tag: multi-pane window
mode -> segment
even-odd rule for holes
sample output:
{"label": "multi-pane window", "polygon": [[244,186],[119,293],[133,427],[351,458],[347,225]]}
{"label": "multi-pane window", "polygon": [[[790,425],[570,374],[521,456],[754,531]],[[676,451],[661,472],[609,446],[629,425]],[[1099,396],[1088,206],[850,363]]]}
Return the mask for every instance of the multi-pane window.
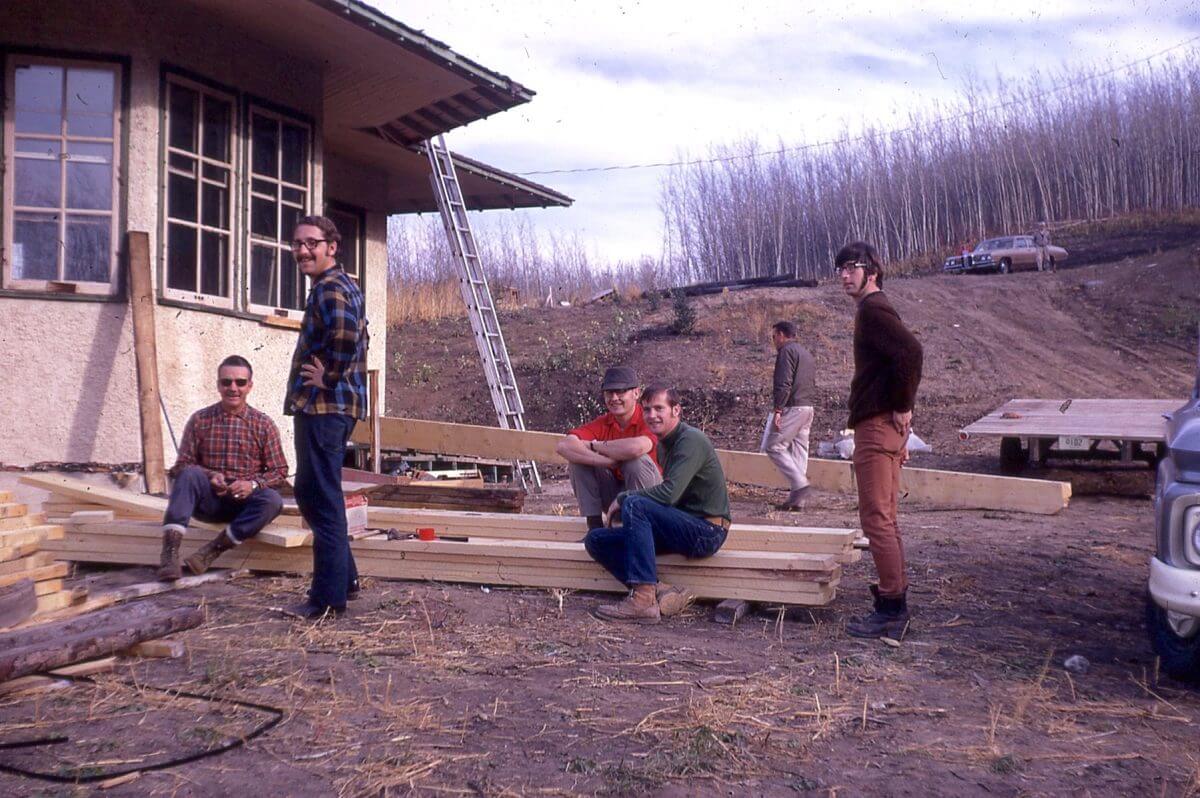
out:
{"label": "multi-pane window", "polygon": [[258,310],[278,308],[302,311],[307,295],[307,279],[298,271],[291,253],[290,242],[297,220],[308,213],[310,194],[311,133],[308,126],[292,119],[258,108],[251,108],[249,124],[249,197],[248,218],[249,240],[249,303]]}
{"label": "multi-pane window", "polygon": [[121,67],[109,64],[18,57],[9,59],[6,81],[12,115],[5,126],[4,287],[61,290],[68,288],[83,293],[112,293],[116,284],[117,217],[116,213]]}
{"label": "multi-pane window", "polygon": [[166,84],[165,214],[165,293],[176,298],[205,301],[228,307],[233,305],[231,254],[233,250],[232,227],[232,202],[234,191],[234,103],[232,98],[171,75]]}
{"label": "multi-pane window", "polygon": [[362,289],[362,273],[364,230],[363,212],[347,205],[327,205],[326,216],[335,224],[342,239],[338,247],[337,260],[347,274],[354,278]]}

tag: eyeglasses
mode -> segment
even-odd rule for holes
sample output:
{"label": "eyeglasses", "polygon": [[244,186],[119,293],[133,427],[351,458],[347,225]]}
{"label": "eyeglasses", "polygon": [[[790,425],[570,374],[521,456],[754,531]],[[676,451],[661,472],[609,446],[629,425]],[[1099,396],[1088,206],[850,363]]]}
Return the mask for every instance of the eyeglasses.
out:
{"label": "eyeglasses", "polygon": [[235,384],[239,387],[245,387],[249,382],[249,380],[245,378],[220,378],[219,381],[220,386],[226,388]]}
{"label": "eyeglasses", "polygon": [[846,263],[836,268],[837,273],[847,273],[852,272],[860,268],[865,268],[867,264],[857,262],[853,263]]}
{"label": "eyeglasses", "polygon": [[291,240],[291,250],[297,250],[302,247],[310,251],[314,251],[318,244],[329,241],[326,239],[311,239],[295,240]]}

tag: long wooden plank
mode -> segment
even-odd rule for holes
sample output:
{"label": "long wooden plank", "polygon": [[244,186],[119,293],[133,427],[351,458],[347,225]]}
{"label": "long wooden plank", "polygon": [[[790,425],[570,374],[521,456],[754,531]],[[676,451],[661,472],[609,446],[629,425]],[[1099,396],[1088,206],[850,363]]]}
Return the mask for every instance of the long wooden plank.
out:
{"label": "long wooden plank", "polygon": [[147,492],[153,494],[166,493],[166,483],[161,415],[154,312],[155,305],[149,235],[142,231],[129,231],[126,236],[130,299],[132,308],[135,356],[138,390],[138,402],[145,482]]}
{"label": "long wooden plank", "polygon": [[[591,576],[545,568],[519,568],[503,565],[474,568],[453,568],[412,560],[380,560],[368,557],[356,558],[360,574],[385,579],[458,582],[526,587],[541,587],[623,592],[627,589],[596,565]],[[719,582],[703,576],[697,577],[684,570],[663,569],[664,581],[689,588],[703,598],[738,598],[754,601],[774,601],[793,604],[816,605],[828,603],[835,595],[834,586],[798,581],[794,583],[777,580],[732,579]],[[156,562],[157,552],[145,546],[142,551],[117,554],[107,551],[78,553],[85,561],[150,565]],[[302,563],[293,568],[281,567],[271,558],[252,558],[245,565],[255,570],[302,573]]]}
{"label": "long wooden plank", "polygon": [[[397,541],[365,539],[353,542],[352,547],[356,557],[378,556],[402,559],[420,555],[434,555],[448,559],[463,556],[495,559],[506,558],[540,561],[592,563],[591,558],[580,544],[517,540],[489,540],[485,542],[465,542],[405,540]],[[745,569],[827,572],[836,567],[837,559],[832,555],[743,551],[728,551],[723,549],[711,557],[700,559],[688,559],[676,554],[662,555],[657,559],[661,564],[686,568],[700,567],[736,570]],[[160,534],[156,528],[134,522],[117,524],[81,524],[72,526],[70,533],[72,539],[90,538],[101,544],[133,539],[156,545]],[[196,536],[185,538],[185,543],[200,546],[207,537]],[[264,547],[248,543],[238,548],[252,552]]]}
{"label": "long wooden plank", "polygon": [[24,558],[39,551],[40,543],[28,543],[16,546],[10,546],[0,547],[0,563],[3,563]]}
{"label": "long wooden plank", "polygon": [[38,513],[27,513],[24,515],[0,519],[0,532],[40,525],[44,524],[46,520],[44,514]]}
{"label": "long wooden plank", "polygon": [[11,502],[7,503],[0,503],[0,517],[5,519],[25,516],[28,510],[27,505],[20,503]]}
{"label": "long wooden plank", "polygon": [[68,575],[69,567],[66,563],[54,563],[49,565],[6,574],[0,574],[0,587],[14,584],[23,579],[30,579],[36,582],[48,580],[58,580]]}
{"label": "long wooden plank", "polygon": [[37,527],[32,527],[22,530],[16,530],[0,533],[0,547],[18,547],[30,544],[36,544],[46,540],[62,538],[63,534],[63,527],[59,525],[46,525]]}
{"label": "long wooden plank", "polygon": [[1065,399],[1046,400],[1016,399],[1007,402],[961,430],[963,435],[986,435],[1016,437],[1041,437],[1080,436],[1100,439],[1162,442],[1165,438],[1165,421],[1161,415],[1175,411],[1184,404],[1185,400],[1125,399],[1072,399],[1064,412]]}
{"label": "long wooden plank", "polygon": [[[1069,483],[905,467],[901,477],[904,500],[929,502],[954,507],[1009,510],[1045,514],[1057,513],[1066,506],[1071,494]],[[381,425],[384,446],[435,453],[493,457],[503,459],[527,459],[555,463],[564,462],[554,450],[561,434],[517,430],[399,418],[383,418]],[[788,488],[787,482],[764,454],[717,450],[729,481],[777,488]],[[814,458],[809,461],[808,476],[817,489],[853,494],[856,490],[851,463]],[[359,443],[367,443],[365,426],[359,423],[351,439]]]}
{"label": "long wooden plank", "polygon": [[5,562],[0,562],[0,575],[7,575],[32,570],[53,564],[53,557],[48,553],[41,550],[28,556]]}
{"label": "long wooden plank", "polygon": [[[578,584],[590,571],[592,579],[612,581],[599,565],[584,559],[557,563],[553,561],[540,562],[519,558],[466,563],[421,560],[424,552],[407,552],[396,547],[408,542],[359,541],[353,545],[361,575],[405,579],[435,579],[490,584],[602,589],[593,583]],[[664,579],[693,588],[699,595],[804,604],[826,603],[832,596],[831,588],[838,571],[808,579],[787,577],[785,571],[772,578],[760,578],[762,569],[726,568],[727,576],[711,576],[712,566],[721,557],[663,565]],[[70,532],[65,540],[51,543],[62,558],[84,561],[135,564],[154,564],[158,554],[158,545],[152,529],[132,529],[129,534],[115,535],[108,532]],[[285,549],[248,543],[222,556],[217,567],[236,567],[267,571],[305,573],[311,569],[311,555],[306,549]],[[185,538],[184,555],[198,549],[203,540]],[[430,550],[455,544],[427,544]],[[458,544],[463,548],[474,548],[467,544]]]}

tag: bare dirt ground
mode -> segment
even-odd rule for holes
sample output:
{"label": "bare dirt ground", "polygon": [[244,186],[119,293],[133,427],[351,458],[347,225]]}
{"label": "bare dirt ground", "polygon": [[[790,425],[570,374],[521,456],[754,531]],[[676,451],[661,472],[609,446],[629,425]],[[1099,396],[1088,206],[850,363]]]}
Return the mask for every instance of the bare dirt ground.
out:
{"label": "bare dirt ground", "polygon": [[[1144,496],[1087,495],[1055,517],[905,505],[901,517],[911,564],[914,623],[899,647],[847,638],[842,624],[865,608],[870,559],[848,567],[836,602],[821,610],[767,608],[730,627],[714,624],[705,605],[656,627],[614,627],[590,616],[600,597],[588,594],[373,581],[348,618],[314,627],[269,612],[304,589],[300,578],[258,577],[154,599],[164,605],[205,602],[209,622],[182,636],[189,653],[181,660],[140,661],[70,690],[0,700],[0,743],[65,731],[72,739],[60,746],[0,751],[0,763],[62,773],[69,762],[98,773],[145,766],[219,745],[263,722],[266,713],[229,704],[165,698],[150,685],[279,707],[283,722],[241,749],[142,776],[108,791],[112,795],[230,795],[250,791],[297,796],[406,794],[439,795],[1194,795],[1200,792],[1200,694],[1158,675],[1142,629],[1143,594],[1154,523]],[[1200,276],[1190,248],[1049,274],[908,279],[886,286],[903,316],[920,333],[928,360],[916,424],[938,453],[916,463],[994,470],[995,441],[958,441],[957,429],[1011,396],[1183,396],[1194,374],[1191,334],[1174,314],[1197,316],[1194,291],[1175,311],[1161,311]],[[726,446],[756,445],[770,363],[765,333],[776,318],[797,318],[821,365],[818,439],[837,429],[849,373],[851,309],[834,287],[716,296],[701,302],[699,334],[685,339],[664,332],[671,308],[624,305],[522,312],[504,320],[535,428],[560,429],[591,413],[597,370],[621,352],[646,375],[654,373],[685,388],[689,413]],[[462,323],[401,332],[394,338],[389,413],[487,423],[491,410]],[[735,517],[841,527],[857,523],[853,498],[821,493],[802,516],[773,513],[771,491],[735,490]],[[0,774],[2,795],[73,795],[91,790]],[[527,505],[534,511],[571,512],[570,491],[557,481]],[[149,568],[92,573],[103,583],[146,581]],[[1091,663],[1085,673],[1068,673],[1063,660],[1078,653]]]}

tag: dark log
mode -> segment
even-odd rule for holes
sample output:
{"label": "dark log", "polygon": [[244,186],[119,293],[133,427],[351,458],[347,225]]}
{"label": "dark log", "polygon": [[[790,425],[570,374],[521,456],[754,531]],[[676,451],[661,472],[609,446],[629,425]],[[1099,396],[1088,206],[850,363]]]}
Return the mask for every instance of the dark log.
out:
{"label": "dark log", "polygon": [[468,511],[521,513],[526,495],[522,489],[509,487],[425,486],[416,481],[405,485],[380,485],[362,489],[368,498],[369,506],[383,506]]}
{"label": "dark log", "polygon": [[37,611],[37,600],[34,582],[29,579],[22,579],[8,586],[0,587],[0,627],[13,626],[29,618]]}
{"label": "dark log", "polygon": [[197,608],[159,610],[149,605],[133,605],[94,613],[65,621],[31,627],[18,631],[0,635],[0,682],[15,678],[117,653],[142,641],[160,638],[179,631],[199,626],[204,621],[204,612]]}

